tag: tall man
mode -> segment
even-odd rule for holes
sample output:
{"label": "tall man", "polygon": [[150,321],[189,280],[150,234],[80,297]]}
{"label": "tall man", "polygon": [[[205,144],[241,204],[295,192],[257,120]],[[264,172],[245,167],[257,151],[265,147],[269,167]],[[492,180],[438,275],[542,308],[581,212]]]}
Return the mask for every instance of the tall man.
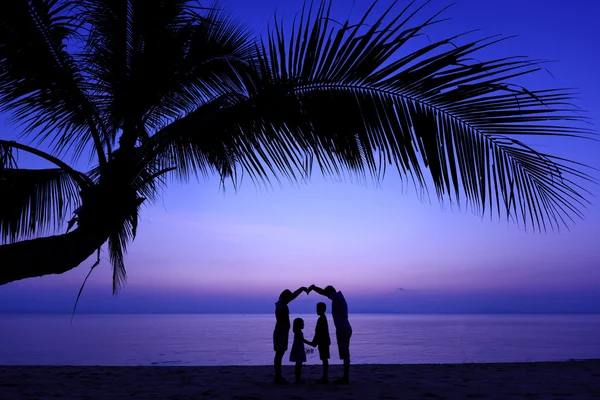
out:
{"label": "tall man", "polygon": [[336,335],[340,359],[342,359],[344,363],[344,373],[343,377],[337,380],[336,383],[349,384],[350,353],[349,350],[350,339],[352,334],[352,329],[348,319],[348,307],[345,299],[341,291],[336,291],[333,286],[327,286],[324,290],[312,284],[307,291],[313,290],[317,293],[329,298],[332,302],[331,313],[336,329]]}
{"label": "tall man", "polygon": [[288,343],[290,326],[289,311],[288,304],[304,291],[308,294],[308,289],[305,287],[301,287],[292,293],[289,289],[284,290],[280,295],[278,300],[275,304],[276,325],[273,334],[273,342],[275,354],[274,362],[275,370],[275,383],[282,384],[287,384],[288,382],[282,375],[281,371],[282,367],[282,360],[285,352],[288,348]]}

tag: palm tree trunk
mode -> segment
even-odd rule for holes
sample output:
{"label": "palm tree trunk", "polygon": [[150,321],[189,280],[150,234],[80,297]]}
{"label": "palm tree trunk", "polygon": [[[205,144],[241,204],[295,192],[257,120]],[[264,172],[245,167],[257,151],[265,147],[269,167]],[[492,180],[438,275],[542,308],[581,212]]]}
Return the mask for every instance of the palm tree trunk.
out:
{"label": "palm tree trunk", "polygon": [[0,285],[22,279],[53,274],[61,274],[78,266],[91,255],[107,240],[109,236],[78,228],[69,233],[13,243],[0,246]]}

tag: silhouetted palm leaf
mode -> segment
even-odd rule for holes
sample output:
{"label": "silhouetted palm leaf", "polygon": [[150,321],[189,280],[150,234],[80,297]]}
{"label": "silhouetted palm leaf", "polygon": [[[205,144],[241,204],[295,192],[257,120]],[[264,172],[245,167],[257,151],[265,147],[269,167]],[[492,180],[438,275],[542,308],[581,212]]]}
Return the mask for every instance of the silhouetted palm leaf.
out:
{"label": "silhouetted palm leaf", "polygon": [[161,1],[82,0],[82,19],[91,26],[86,52],[87,71],[97,94],[97,102],[110,124],[113,135],[121,131],[132,146],[137,139],[144,139],[157,128],[202,104],[216,92],[229,91],[239,86],[236,69],[243,66],[252,53],[253,47],[247,30],[215,5],[201,16],[190,1],[179,0]]}
{"label": "silhouetted palm leaf", "polygon": [[[462,197],[477,211],[511,217],[536,230],[556,229],[573,215],[579,216],[586,203],[580,181],[591,178],[568,161],[535,151],[515,138],[522,135],[588,137],[592,130],[566,125],[556,125],[554,121],[583,121],[568,104],[570,93],[564,90],[530,91],[508,84],[513,78],[540,70],[537,62],[517,57],[478,62],[471,62],[473,53],[498,42],[494,38],[456,45],[459,36],[436,42],[408,54],[400,55],[403,46],[435,21],[435,17],[416,27],[407,27],[414,15],[409,6],[387,23],[384,15],[368,26],[364,23],[371,9],[359,24],[331,24],[328,2],[322,2],[317,12],[304,12],[288,38],[282,27],[276,27],[260,47],[254,82],[247,86],[247,98],[235,97],[233,102],[208,115],[201,108],[168,127],[176,141],[188,134],[179,148],[201,147],[210,141],[212,148],[219,147],[256,181],[266,181],[270,176],[284,174],[291,179],[308,174],[313,158],[323,173],[338,175],[345,171],[381,177],[388,163],[394,163],[401,176],[409,177],[421,188],[428,184],[423,167],[429,170],[438,196],[457,201]],[[201,157],[196,156],[186,159],[190,166],[196,165]]]}
{"label": "silhouetted palm leaf", "polygon": [[59,169],[42,169],[36,170],[7,168],[9,169],[0,169],[0,240],[9,242],[45,234],[64,225],[65,220],[78,205],[78,186],[68,173]]}
{"label": "silhouetted palm leaf", "polygon": [[10,111],[12,119],[25,124],[25,133],[35,132],[36,137],[43,141],[48,139],[56,151],[64,155],[70,149],[76,157],[91,143],[95,146],[95,156],[101,165],[106,161],[101,134],[99,117],[94,105],[90,99],[78,66],[73,57],[67,50],[66,45],[76,34],[72,11],[76,1],[42,0],[16,0],[0,2],[0,111]]}
{"label": "silhouetted palm leaf", "polygon": [[124,257],[126,253],[128,244],[135,238],[138,224],[139,212],[139,205],[132,214],[125,218],[119,230],[116,230],[110,234],[108,241],[109,256],[111,261],[113,272],[113,293],[117,293],[122,286],[126,281],[127,276],[124,261]]}
{"label": "silhouetted palm leaf", "polygon": [[[189,0],[18,0],[0,2],[0,110],[11,112],[13,120],[25,123],[25,133],[51,143],[56,154],[71,151],[76,157],[92,145],[97,162],[86,177],[57,158],[24,145],[0,141],[0,170],[4,194],[11,193],[10,208],[3,212],[0,232],[4,240],[35,236],[40,230],[58,227],[67,212],[60,207],[75,200],[73,181],[82,189],[77,224],[86,229],[69,239],[83,244],[89,232],[97,233],[84,252],[108,239],[115,292],[126,278],[123,257],[136,232],[141,203],[157,199],[166,175],[172,171],[184,180],[193,175],[215,173],[237,185],[246,174],[258,185],[285,176],[289,181],[308,180],[315,166],[325,174],[340,176],[348,173],[381,180],[389,163],[420,190],[432,183],[439,198],[471,205],[476,212],[509,218],[537,230],[556,229],[581,215],[586,203],[583,181],[592,180],[577,163],[536,151],[520,141],[520,136],[591,137],[592,131],[576,124],[586,120],[572,110],[569,90],[530,90],[514,84],[516,78],[540,70],[540,62],[516,56],[476,62],[475,55],[502,39],[467,40],[461,34],[417,48],[406,46],[437,21],[438,14],[420,24],[413,22],[422,7],[390,8],[382,16],[373,19],[373,6],[358,23],[332,21],[329,0],[305,9],[289,33],[278,24],[262,41],[255,42],[248,31],[216,3],[206,9]],[[23,171],[17,168],[12,148],[28,151],[56,164],[60,170]]]}
{"label": "silhouetted palm leaf", "polygon": [[[79,191],[92,186],[93,182],[86,175],[74,170],[65,163],[53,156],[31,147],[15,142],[0,140],[0,243],[8,243],[45,234],[63,228],[64,219],[80,204]],[[17,151],[23,151],[42,158],[58,166],[58,168],[33,170],[27,169],[19,169]]]}
{"label": "silhouetted palm leaf", "polygon": [[17,161],[14,152],[14,148],[8,144],[10,143],[4,141],[0,141],[0,171],[4,169],[11,168],[17,168]]}

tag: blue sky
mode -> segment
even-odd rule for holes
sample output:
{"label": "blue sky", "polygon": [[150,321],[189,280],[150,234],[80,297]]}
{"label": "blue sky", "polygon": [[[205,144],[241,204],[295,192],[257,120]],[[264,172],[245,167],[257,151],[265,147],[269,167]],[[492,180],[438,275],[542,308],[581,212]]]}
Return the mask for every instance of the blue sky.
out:
{"label": "blue sky", "polygon": [[[260,190],[246,182],[238,192],[220,190],[218,179],[172,185],[157,205],[145,209],[138,235],[127,256],[128,284],[117,297],[111,296],[110,268],[106,258],[92,276],[81,300],[80,312],[271,312],[273,303],[283,288],[333,284],[345,292],[353,311],[442,312],[600,312],[600,254],[597,249],[600,226],[600,212],[595,198],[584,220],[559,234],[538,235],[502,221],[493,221],[440,206],[434,196],[430,202],[418,200],[413,190],[390,171],[380,187],[327,180],[315,174],[311,184]],[[596,17],[600,12],[600,3],[584,1],[461,0],[445,14],[452,19],[429,30],[431,40],[479,28],[474,38],[496,34],[519,36],[483,52],[481,58],[520,55],[555,60],[548,69],[520,82],[529,87],[576,87],[581,93],[577,103],[596,124],[600,116],[600,81],[597,76],[599,28]],[[78,268],[63,275],[25,280],[0,287],[0,312],[70,312],[80,284],[92,263],[88,261]],[[229,0],[223,4],[258,33],[265,30],[274,13],[289,23],[303,3],[297,0],[252,2]],[[587,141],[536,141],[539,149],[578,160],[600,169],[598,144]],[[336,1],[335,16],[358,18],[369,2]],[[297,312],[311,311],[319,298],[314,294],[297,302]],[[18,133],[16,127],[1,125],[0,138],[13,140]],[[425,17],[450,3],[435,0],[424,10]]]}

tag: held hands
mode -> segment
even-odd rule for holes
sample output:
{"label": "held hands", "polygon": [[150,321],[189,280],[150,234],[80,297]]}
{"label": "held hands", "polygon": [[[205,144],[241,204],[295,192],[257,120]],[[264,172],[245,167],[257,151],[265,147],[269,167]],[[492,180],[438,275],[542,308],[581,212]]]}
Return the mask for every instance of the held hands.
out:
{"label": "held hands", "polygon": [[304,286],[300,288],[302,291],[306,292],[307,296],[311,291],[313,291],[316,286],[313,284],[308,288]]}

